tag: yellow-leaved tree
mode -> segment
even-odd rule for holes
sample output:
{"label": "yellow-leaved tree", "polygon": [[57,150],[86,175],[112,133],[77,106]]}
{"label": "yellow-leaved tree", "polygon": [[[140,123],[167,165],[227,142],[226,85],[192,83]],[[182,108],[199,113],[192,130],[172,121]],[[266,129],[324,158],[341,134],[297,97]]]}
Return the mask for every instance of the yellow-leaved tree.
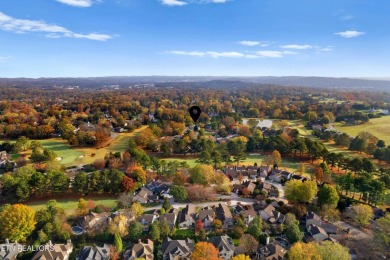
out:
{"label": "yellow-leaved tree", "polygon": [[34,210],[27,206],[22,204],[16,204],[4,206],[0,213],[0,234],[3,239],[8,239],[12,241],[24,242],[27,238],[34,231],[36,223],[35,218],[35,214]]}
{"label": "yellow-leaved tree", "polygon": [[309,243],[298,242],[294,244],[293,245],[288,252],[288,259],[293,260],[320,260],[322,259],[318,252],[316,247],[313,243]]}

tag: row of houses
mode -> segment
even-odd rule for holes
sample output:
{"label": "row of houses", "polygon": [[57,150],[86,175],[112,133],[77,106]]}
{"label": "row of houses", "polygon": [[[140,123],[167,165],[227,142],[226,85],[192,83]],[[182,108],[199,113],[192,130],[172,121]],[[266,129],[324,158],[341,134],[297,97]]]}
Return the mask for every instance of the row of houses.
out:
{"label": "row of houses", "polygon": [[[174,240],[167,238],[162,244],[162,250],[163,260],[187,260],[191,259],[191,255],[194,248],[194,241],[190,239],[182,240]],[[255,253],[256,255],[255,259],[268,260],[283,260],[286,253],[288,251],[275,241],[271,242],[266,245],[259,244],[257,248]],[[218,236],[207,239],[207,242],[213,244],[215,248],[219,250],[219,257],[224,260],[229,260],[235,255],[237,251],[232,239],[226,235],[221,235],[223,236]]]}
{"label": "row of houses", "polygon": [[[36,252],[31,259],[34,260],[49,260],[55,259],[62,260],[66,260],[70,259],[70,256],[74,249],[73,245],[71,240],[67,240],[67,243],[63,244],[53,244],[50,240],[44,245],[36,248],[35,250]],[[95,246],[84,246],[76,256],[75,260],[88,260],[93,259],[110,260],[110,246],[104,243],[103,247]],[[25,246],[16,242],[11,244],[7,239],[4,244],[0,244],[0,259],[8,260],[12,260],[17,259],[18,255],[26,250],[27,246]]]}
{"label": "row of houses", "polygon": [[274,182],[281,183],[285,182],[289,180],[294,179],[305,181],[306,178],[287,171],[282,169],[274,168],[270,166],[266,166],[260,165],[262,166],[225,166],[224,173],[233,181],[253,181],[259,178],[263,179],[267,179]]}

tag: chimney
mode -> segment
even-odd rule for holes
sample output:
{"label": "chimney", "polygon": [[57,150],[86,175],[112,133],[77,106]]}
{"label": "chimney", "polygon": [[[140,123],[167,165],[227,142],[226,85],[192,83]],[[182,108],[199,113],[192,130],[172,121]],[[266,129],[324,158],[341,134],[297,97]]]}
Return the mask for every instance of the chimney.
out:
{"label": "chimney", "polygon": [[266,244],[267,246],[270,242],[270,238],[271,237],[267,236],[266,240]]}
{"label": "chimney", "polygon": [[9,239],[5,239],[6,244],[9,244]]}

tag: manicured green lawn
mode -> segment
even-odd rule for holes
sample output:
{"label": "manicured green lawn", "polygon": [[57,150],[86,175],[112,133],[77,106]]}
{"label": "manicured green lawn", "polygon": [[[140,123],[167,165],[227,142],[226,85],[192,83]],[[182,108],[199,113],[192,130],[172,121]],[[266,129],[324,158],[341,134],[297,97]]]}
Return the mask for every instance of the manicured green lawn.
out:
{"label": "manicured green lawn", "polygon": [[[75,148],[73,149],[81,154],[85,156],[76,159],[73,163],[80,164],[89,164],[93,163],[96,159],[103,159],[106,153],[113,152],[124,152],[128,147],[129,139],[135,136],[140,132],[146,129],[149,126],[143,126],[130,133],[126,133],[114,134],[117,135],[110,143],[109,146],[101,148],[85,147],[87,148]],[[93,157],[90,155],[94,153],[96,155]]]}
{"label": "manicured green lawn", "polygon": [[161,159],[167,161],[165,162],[175,161],[180,162],[184,162],[188,163],[190,167],[195,167],[198,163],[195,161],[198,159],[194,158],[187,158],[184,156],[179,156],[176,158],[159,158]]}
{"label": "manicured green lawn", "polygon": [[388,146],[390,143],[390,116],[384,116],[380,118],[370,119],[368,123],[360,125],[349,125],[345,126],[340,123],[337,123],[333,126],[338,130],[344,132],[353,136],[356,136],[359,132],[366,131],[364,132],[369,132],[380,139],[385,141]]}
{"label": "manicured green lawn", "polygon": [[82,153],[78,151],[77,151],[68,144],[67,141],[63,140],[59,138],[51,138],[53,139],[41,140],[40,141],[44,147],[55,152],[56,153],[58,157],[62,157],[63,159],[59,162],[62,164],[70,164],[74,162],[78,157],[82,155]]}
{"label": "manicured green lawn", "polygon": [[[102,205],[109,208],[115,208],[117,204],[117,200],[116,197],[110,196],[100,196],[96,197],[94,196],[91,196],[87,197],[83,197],[84,199],[88,201],[90,199],[94,202],[95,206],[98,205]],[[76,211],[79,199],[79,198],[62,199],[61,197],[61,199],[57,199],[57,201],[60,205],[60,206],[64,208],[65,211],[68,216],[76,214],[75,213],[75,209]],[[31,202],[28,202],[25,204],[37,211],[45,207],[46,203],[51,199],[42,199],[44,200],[40,200]]]}
{"label": "manicured green lawn", "polygon": [[176,235],[186,236],[190,236],[194,235],[194,230],[188,229],[177,229],[176,231]]}

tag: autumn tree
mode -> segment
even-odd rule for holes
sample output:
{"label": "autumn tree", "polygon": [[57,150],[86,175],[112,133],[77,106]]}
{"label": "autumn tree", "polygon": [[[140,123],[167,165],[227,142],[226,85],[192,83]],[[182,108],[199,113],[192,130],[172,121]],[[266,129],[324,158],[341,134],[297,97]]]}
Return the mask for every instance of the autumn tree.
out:
{"label": "autumn tree", "polygon": [[298,243],[294,243],[290,249],[287,254],[288,255],[288,259],[293,260],[322,260],[322,259],[318,252],[316,247],[314,243],[310,243],[296,242]]}
{"label": "autumn tree", "polygon": [[335,243],[331,241],[323,241],[315,246],[319,254],[323,260],[331,260],[335,259],[340,260],[350,260],[352,259],[350,254],[348,248],[345,247],[338,243]]}
{"label": "autumn tree", "polygon": [[251,260],[250,256],[242,254],[238,254],[240,255],[237,255],[231,258],[233,259],[230,260]]}
{"label": "autumn tree", "polygon": [[302,202],[300,203],[312,202],[315,197],[317,193],[317,185],[315,181],[309,181],[303,182],[299,180],[292,180],[288,182],[287,182],[285,186],[285,196],[289,201],[294,202]]}
{"label": "autumn tree", "polygon": [[358,204],[353,206],[352,206],[350,211],[349,214],[349,215],[354,223],[359,226],[364,227],[368,225],[370,220],[373,216],[373,212],[371,207],[367,205],[362,204]]}
{"label": "autumn tree", "polygon": [[243,234],[245,235],[242,235],[239,241],[239,245],[240,243],[239,249],[238,249],[240,253],[251,255],[252,254],[256,251],[258,245],[258,241],[252,235],[248,234]]}
{"label": "autumn tree", "polygon": [[203,225],[204,226],[202,221],[201,220],[197,220],[195,224],[195,232],[198,233],[203,229]]}
{"label": "autumn tree", "polygon": [[108,232],[114,235],[117,234],[121,236],[119,237],[123,237],[127,235],[128,233],[128,221],[126,217],[124,215],[120,214],[121,215],[117,215],[113,220],[111,220],[108,226]]}
{"label": "autumn tree", "polygon": [[29,207],[25,205],[21,204],[15,204],[11,206],[8,204],[2,207],[0,211],[0,234],[3,239],[9,239],[12,241],[24,242],[31,234],[34,231],[36,223],[35,218],[35,212]]}
{"label": "autumn tree", "polygon": [[375,228],[374,231],[374,235],[375,239],[378,243],[378,245],[380,245],[385,248],[390,248],[390,213],[387,213],[384,217],[380,218],[375,221],[375,225],[379,228]]}
{"label": "autumn tree", "polygon": [[144,209],[140,203],[138,202],[134,202],[131,207],[131,209],[133,212],[137,217],[142,215],[144,213]]}
{"label": "autumn tree", "polygon": [[133,192],[135,189],[135,184],[132,178],[131,178],[127,176],[125,176],[122,181],[122,185],[125,192]]}
{"label": "autumn tree", "polygon": [[194,250],[191,256],[191,260],[206,260],[204,259],[213,260],[220,260],[219,255],[219,251],[215,248],[213,244],[206,242],[198,242],[195,246]]}
{"label": "autumn tree", "polygon": [[200,184],[206,186],[210,184],[213,178],[214,172],[214,170],[212,166],[208,165],[198,165],[196,166],[190,170],[190,176],[192,183],[196,184]]}
{"label": "autumn tree", "polygon": [[88,211],[87,206],[87,202],[82,198],[80,198],[78,203],[77,210],[78,217],[79,215],[80,217],[85,215]]}
{"label": "autumn tree", "polygon": [[266,158],[265,163],[269,165],[280,165],[281,163],[282,158],[280,152],[276,150],[274,150],[271,155],[270,155]]}

